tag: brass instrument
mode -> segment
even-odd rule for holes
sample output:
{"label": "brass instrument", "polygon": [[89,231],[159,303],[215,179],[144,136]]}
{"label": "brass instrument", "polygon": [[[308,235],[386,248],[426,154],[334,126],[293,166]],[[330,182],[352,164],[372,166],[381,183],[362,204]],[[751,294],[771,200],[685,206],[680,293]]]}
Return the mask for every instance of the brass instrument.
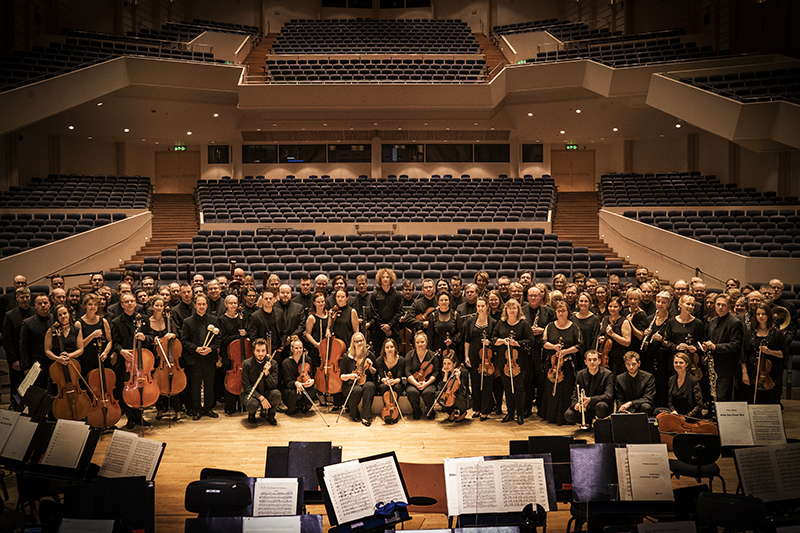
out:
{"label": "brass instrument", "polygon": [[789,312],[785,307],[779,306],[772,306],[772,312],[773,316],[775,325],[783,332],[788,327],[791,322],[791,316]]}
{"label": "brass instrument", "polygon": [[578,405],[579,405],[581,413],[581,421],[580,430],[588,430],[589,428],[586,422],[585,413],[586,409],[584,404],[586,397],[584,389],[580,388],[581,387],[576,383]]}

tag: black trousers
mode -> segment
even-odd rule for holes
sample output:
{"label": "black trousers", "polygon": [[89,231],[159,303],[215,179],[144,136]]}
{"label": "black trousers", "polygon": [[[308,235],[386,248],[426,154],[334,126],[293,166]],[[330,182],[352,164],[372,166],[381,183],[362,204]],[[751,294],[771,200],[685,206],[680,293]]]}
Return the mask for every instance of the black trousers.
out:
{"label": "black trousers", "polygon": [[[214,386],[216,369],[214,361],[200,361],[188,367],[188,371],[191,378],[191,400],[193,408],[196,412],[200,412],[213,409],[216,403]],[[202,399],[201,396],[201,388],[202,390]]]}
{"label": "black trousers", "polygon": [[[344,388],[350,395],[348,402],[348,407],[350,411],[350,415],[352,419],[357,421],[361,419],[372,420],[372,406],[375,393],[375,383],[367,381],[362,385],[357,385],[352,386],[352,393],[350,393],[350,385],[346,381]],[[359,403],[361,403],[360,412],[359,409]]]}

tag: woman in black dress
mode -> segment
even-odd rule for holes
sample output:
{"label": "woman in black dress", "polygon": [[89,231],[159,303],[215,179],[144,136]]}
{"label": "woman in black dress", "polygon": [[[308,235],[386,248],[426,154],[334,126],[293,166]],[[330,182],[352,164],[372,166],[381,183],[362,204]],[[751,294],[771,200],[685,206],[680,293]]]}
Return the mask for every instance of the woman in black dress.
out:
{"label": "woman in black dress", "polygon": [[613,296],[609,299],[607,308],[608,314],[601,323],[601,336],[599,337],[601,350],[603,352],[603,345],[607,340],[611,340],[611,345],[608,355],[608,368],[611,369],[614,376],[626,372],[626,368],[623,362],[623,356],[629,349],[631,342],[632,333],[630,324],[627,319],[621,316],[622,306],[622,302],[620,296]]}
{"label": "woman in black dress", "polygon": [[[564,413],[572,404],[571,400],[575,383],[575,371],[574,362],[575,358],[580,356],[581,334],[579,326],[570,320],[568,305],[563,301],[557,304],[555,310],[557,320],[546,325],[544,336],[544,352],[543,357],[547,363],[548,379],[545,383],[546,389],[543,396],[543,406],[539,413],[541,417],[549,422],[561,425],[569,423],[564,419]],[[561,358],[560,371],[563,376],[563,381],[555,382],[558,363],[557,355],[560,349]]]}
{"label": "woman in black dress", "polygon": [[450,308],[450,293],[442,292],[437,295],[437,307],[429,316],[427,332],[430,349],[436,351],[441,350],[443,354],[447,350],[454,349],[456,345],[460,342],[461,335],[459,325],[460,322],[458,312]]}
{"label": "woman in black dress", "polygon": [[[405,360],[404,356],[398,353],[397,345],[393,338],[387,338],[384,342],[382,347],[381,354],[378,358],[375,365],[379,382],[378,387],[378,394],[383,397],[384,402],[397,402],[406,385],[405,370]],[[384,420],[387,424],[397,423],[397,419],[388,418]]]}
{"label": "woman in black dress", "polygon": [[469,369],[472,388],[472,407],[474,412],[473,417],[480,416],[481,421],[486,421],[494,406],[493,390],[494,375],[490,374],[481,376],[479,369],[481,361],[481,350],[486,346],[489,357],[491,357],[490,340],[497,322],[488,315],[488,303],[485,297],[479,297],[476,302],[476,315],[467,321],[464,337],[464,350],[466,365]]}
{"label": "woman in black dress", "polygon": [[658,293],[655,300],[656,312],[648,317],[648,325],[643,334],[643,343],[641,358],[643,369],[653,374],[656,381],[656,390],[655,403],[659,406],[667,405],[667,393],[669,386],[668,382],[673,372],[671,362],[673,351],[664,342],[664,333],[670,319],[668,310],[672,296],[669,292],[663,291]]}
{"label": "woman in black dress", "polygon": [[581,333],[581,342],[579,355],[573,358],[577,372],[584,367],[584,359],[583,355],[589,350],[596,350],[600,327],[600,319],[595,313],[591,311],[591,297],[587,292],[583,292],[578,295],[577,302],[578,311],[571,316],[570,320],[577,325]]}
{"label": "woman in black dress", "polygon": [[336,308],[332,313],[333,320],[331,328],[335,336],[344,342],[348,348],[351,339],[354,333],[359,332],[359,320],[357,312],[349,305],[347,292],[343,289],[338,289],[335,294]]}
{"label": "woman in black dress", "polygon": [[[155,344],[156,337],[165,341],[176,338],[177,325],[172,321],[170,325],[170,333],[167,333],[167,320],[172,320],[165,315],[165,299],[160,296],[155,296],[150,299],[149,304],[152,310],[152,314],[144,324],[143,329],[145,335],[144,346],[153,353],[155,360],[154,368],[159,368],[161,358],[165,356]],[[161,394],[156,403],[156,419],[160,421],[168,407],[173,411],[173,420],[180,420],[183,409],[179,395],[168,396]],[[166,348],[166,343],[162,346]]]}
{"label": "woman in black dress", "polygon": [[81,371],[84,376],[88,376],[88,372],[99,367],[99,360],[105,361],[113,350],[113,344],[111,338],[111,330],[108,320],[97,315],[103,297],[94,293],[88,293],[83,299],[84,315],[78,319],[84,338],[84,351],[80,358]]}
{"label": "woman in black dress", "polygon": [[[306,322],[304,337],[308,352],[307,357],[311,358],[315,367],[319,367],[321,359],[319,352],[319,347],[321,340],[325,337],[328,326],[329,317],[329,313],[326,308],[325,295],[322,293],[315,293],[312,298],[312,304]],[[320,396],[321,402],[325,402],[323,396]]]}
{"label": "woman in black dress", "polygon": [[[48,377],[49,389],[54,390],[54,383],[50,380],[48,372],[53,362],[66,366],[70,360],[82,356],[84,343],[80,322],[72,323],[70,309],[64,305],[56,305],[54,312],[57,321],[48,329],[44,339],[45,354],[51,362],[46,365],[42,365],[42,372]],[[81,388],[85,388],[85,384],[80,384]]]}
{"label": "woman in black dress", "polygon": [[[239,313],[239,301],[236,295],[229,295],[225,297],[224,303],[226,310],[224,314],[219,317],[221,342],[220,347],[220,352],[222,366],[216,370],[215,379],[215,387],[217,391],[217,395],[223,399],[225,413],[231,415],[239,410],[240,395],[234,394],[227,390],[224,383],[227,372],[233,366],[227,350],[233,342],[239,342],[242,337],[247,337],[247,333],[242,316]],[[241,354],[243,364],[245,354]]]}
{"label": "woman in black dress", "polygon": [[[742,375],[742,382],[747,386],[745,390],[746,400],[750,403],[767,404],[775,404],[780,403],[781,389],[781,381],[784,370],[788,348],[783,332],[775,326],[773,315],[769,306],[762,303],[755,310],[755,320],[751,320],[750,327],[745,331],[744,350],[747,362],[746,369]],[[756,367],[759,361],[759,352],[761,356],[761,373]],[[755,395],[753,390],[753,386],[757,387]]]}
{"label": "woman in black dress", "polygon": [[[693,296],[683,295],[678,302],[679,314],[668,320],[663,334],[665,347],[669,348],[673,354],[678,351],[687,353],[691,361],[689,371],[698,376],[697,366],[701,355],[699,346],[705,339],[705,325],[703,321],[698,319],[693,316],[695,300]],[[702,380],[701,389],[707,390]],[[704,380],[707,386],[707,378]]]}
{"label": "woman in black dress", "polygon": [[[521,410],[525,400],[524,375],[525,371],[532,371],[528,356],[533,340],[533,335],[531,327],[522,314],[519,302],[514,299],[509,299],[504,306],[500,321],[495,326],[492,337],[495,355],[495,367],[500,369],[501,378],[506,397],[507,414],[501,422],[509,422],[515,419],[518,425],[525,423]],[[516,353],[516,367],[511,366]],[[520,405],[520,412],[515,408]]]}
{"label": "woman in black dress", "polygon": [[[372,405],[375,393],[375,385],[373,378],[376,373],[376,369],[367,347],[365,338],[363,334],[357,332],[352,335],[349,349],[341,364],[341,372],[340,376],[343,382],[343,392],[346,392],[348,397],[347,401],[351,419],[356,422],[360,421],[364,426],[370,426],[372,419]],[[360,379],[364,382],[359,384]]]}
{"label": "woman in black dress", "polygon": [[677,352],[672,360],[675,372],[669,379],[667,397],[668,407],[656,409],[655,414],[662,412],[668,412],[694,418],[701,417],[704,401],[698,381],[692,374],[687,371],[690,363],[689,356],[682,352]]}

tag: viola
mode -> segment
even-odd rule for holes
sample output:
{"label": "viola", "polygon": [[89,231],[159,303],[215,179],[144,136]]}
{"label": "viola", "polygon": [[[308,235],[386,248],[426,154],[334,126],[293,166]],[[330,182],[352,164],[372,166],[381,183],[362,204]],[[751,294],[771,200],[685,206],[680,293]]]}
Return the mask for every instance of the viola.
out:
{"label": "viola", "polygon": [[306,362],[307,351],[304,350],[302,354],[301,361],[298,367],[298,377],[297,381],[301,383],[305,383],[311,379],[310,374],[311,369],[310,364]]}
{"label": "viola", "polygon": [[460,372],[460,368],[458,368],[453,371],[453,375],[448,379],[446,383],[440,398],[440,404],[449,407],[453,407],[456,397],[456,393],[461,386]]}
{"label": "viola", "polygon": [[356,382],[359,386],[364,385],[367,379],[368,375],[367,373],[372,366],[372,361],[368,358],[369,353],[368,352],[363,355],[363,358],[357,362],[356,369],[355,373],[357,374]]}
{"label": "viola", "polygon": [[[492,350],[482,342],[482,346],[479,355],[480,361],[478,370],[482,376],[489,376],[494,375],[496,370],[492,360]],[[482,341],[486,341],[487,337],[485,329],[482,334]]]}
{"label": "viola", "polygon": [[[332,325],[339,313],[339,306],[334,306],[330,313],[328,322],[327,333],[323,335],[321,330],[320,333],[322,339],[319,344],[319,350],[321,358],[321,364],[315,374],[315,382],[320,393],[327,394],[332,394],[341,392],[343,385],[340,376],[340,366],[342,357],[346,349],[346,345],[342,340],[335,337],[330,329]],[[320,331],[323,326],[320,320]]]}
{"label": "viola", "polygon": [[423,322],[427,320],[430,313],[434,311],[435,307],[428,307],[424,312],[419,314],[415,317],[417,321]]}
{"label": "viola", "polygon": [[[430,374],[432,373],[433,367],[433,358],[437,354],[432,354],[431,358],[424,360],[420,366],[419,370],[413,374],[413,376],[417,382],[421,384],[425,382]],[[416,356],[416,353],[413,355]]]}
{"label": "viola", "polygon": [[[776,386],[771,376],[772,366],[772,362],[767,358],[762,357],[761,347],[759,347],[759,361],[757,371],[758,378],[757,379],[757,390],[771,390]],[[762,342],[761,346],[766,344]]]}
{"label": "viola", "polygon": [[563,338],[559,338],[558,348],[555,354],[551,356],[551,367],[548,372],[547,377],[550,382],[554,383],[553,392],[553,397],[556,394],[557,384],[563,381],[564,377],[562,369],[563,357],[562,358]]}
{"label": "viola", "polygon": [[691,421],[682,415],[666,412],[662,412],[656,416],[662,443],[666,443],[668,450],[672,450],[672,441],[675,435],[679,433],[704,433],[718,435],[718,430],[717,425],[711,421],[703,420]]}
{"label": "viola", "polygon": [[403,328],[399,331],[398,336],[399,345],[398,348],[400,354],[406,354],[414,349],[413,332],[408,328]]}
{"label": "viola", "polygon": [[159,388],[151,377],[154,367],[154,356],[149,350],[142,348],[140,340],[135,339],[135,335],[140,332],[142,320],[141,314],[137,314],[135,320],[136,328],[134,334],[133,360],[126,362],[126,367],[130,378],[126,381],[123,391],[123,398],[127,405],[136,409],[146,408],[155,404],[160,394]]}
{"label": "viola", "polygon": [[505,339],[506,351],[506,363],[504,367],[505,376],[514,377],[519,376],[520,370],[518,362],[519,353],[516,347],[511,346],[510,342],[514,337],[514,332],[512,329],[509,333],[509,337]]}
{"label": "viola", "polygon": [[[50,366],[49,373],[51,378],[56,384],[58,388],[58,393],[52,404],[52,414],[56,419],[79,420],[85,419],[92,407],[92,402],[85,390],[80,385],[81,376],[79,363],[71,357],[66,366],[56,361]],[[59,355],[64,352],[63,326],[59,324],[53,326],[53,336],[58,338]]]}
{"label": "viola", "polygon": [[95,340],[98,347],[98,368],[90,371],[87,376],[87,382],[95,397],[86,420],[90,426],[106,429],[113,426],[120,420],[122,412],[119,403],[109,391],[114,391],[116,376],[113,370],[104,367],[104,363],[100,358],[103,348],[104,340],[99,338]]}
{"label": "viola", "polygon": [[[609,363],[609,355],[611,350],[613,346],[613,339],[603,329],[603,335],[605,339],[603,347],[600,353],[600,366],[607,368]],[[609,325],[613,328],[616,323],[621,317],[617,317],[617,319],[613,319],[609,317],[608,325]]]}
{"label": "viola", "polygon": [[[399,407],[395,393],[390,385],[389,389],[383,394],[384,406],[381,413],[381,417],[387,424],[395,423],[399,417]],[[390,371],[386,375],[387,380],[391,381],[393,379]]]}
{"label": "viola", "polygon": [[[158,368],[155,369],[154,376],[155,380],[160,392],[160,395],[173,396],[183,391],[187,385],[187,379],[186,374],[179,361],[182,350],[182,345],[177,338],[167,340],[165,351],[163,339],[156,338],[155,342],[161,352],[162,357],[160,359]],[[171,308],[165,307],[164,311],[167,333],[172,333]]]}
{"label": "viola", "polygon": [[[230,343],[227,348],[228,356],[231,363],[231,367],[226,373],[224,385],[227,391],[236,396],[241,395],[242,385],[242,366],[243,360],[253,357],[253,349],[251,341],[245,336],[240,335],[238,343],[235,341]],[[238,305],[238,317],[241,322],[243,316],[242,305]]]}
{"label": "viola", "polygon": [[[689,370],[698,380],[702,379],[703,375],[702,371],[699,365],[699,356],[700,348],[693,353],[689,352],[687,354],[690,358],[691,362]],[[684,343],[691,346],[695,343],[694,342],[692,335],[688,334]]]}

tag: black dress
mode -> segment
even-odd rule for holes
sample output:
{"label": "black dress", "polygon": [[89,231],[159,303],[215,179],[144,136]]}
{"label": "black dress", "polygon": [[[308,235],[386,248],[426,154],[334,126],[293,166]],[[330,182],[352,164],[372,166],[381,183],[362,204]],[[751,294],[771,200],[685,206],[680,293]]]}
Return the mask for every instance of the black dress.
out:
{"label": "black dress", "polygon": [[[575,379],[576,371],[573,363],[575,358],[579,354],[570,354],[562,358],[561,370],[564,376],[563,380],[557,384],[555,397],[553,393],[553,383],[548,380],[545,384],[546,388],[543,398],[543,405],[539,413],[541,417],[549,422],[561,425],[568,424],[564,417],[564,413],[571,405],[572,392],[575,387]],[[579,326],[572,321],[565,329],[558,328],[555,322],[548,324],[545,333],[545,341],[554,344],[558,344],[560,339],[564,342],[562,350],[581,345],[581,334]],[[549,371],[552,367],[552,357],[557,352],[545,349],[544,353]]]}
{"label": "black dress", "polygon": [[750,385],[744,389],[747,395],[746,399],[749,403],[753,403],[753,386],[757,378],[756,366],[758,362],[758,353],[762,344],[772,350],[781,351],[785,357],[781,358],[768,354],[762,354],[762,368],[765,368],[765,361],[769,362],[771,367],[767,373],[774,387],[769,388],[768,380],[759,381],[756,403],[761,404],[780,404],[782,376],[785,368],[788,349],[784,334],[780,329],[773,327],[768,332],[766,336],[759,336],[749,328],[745,332],[744,350],[747,357],[747,367]]}
{"label": "black dress", "polygon": [[[492,334],[491,345],[494,352],[495,367],[499,369],[506,397],[507,414],[513,418],[517,415],[521,416],[522,412],[516,413],[517,404],[522,410],[525,402],[525,394],[524,379],[525,373],[531,371],[530,348],[533,342],[533,334],[530,324],[525,320],[519,320],[516,324],[510,325],[505,321],[499,321],[495,326]],[[513,392],[512,388],[512,378],[504,372],[507,360],[507,350],[505,344],[496,345],[495,342],[499,339],[504,339],[509,337],[512,330],[514,339],[521,345],[517,348],[512,346],[518,353],[519,374],[513,377]]]}
{"label": "black dress", "polygon": [[600,319],[597,314],[592,313],[591,315],[585,318],[580,318],[575,314],[571,315],[570,320],[578,326],[581,334],[580,352],[573,357],[576,369],[577,372],[585,367],[584,358],[586,352],[590,350],[596,349],[597,341],[600,329]]}
{"label": "black dress", "polygon": [[[484,415],[489,415],[492,411],[494,404],[493,389],[494,377],[490,375],[484,375],[482,379],[479,372],[480,358],[480,352],[483,346],[482,340],[484,336],[491,340],[496,321],[490,317],[487,317],[487,325],[483,326],[477,325],[477,314],[466,322],[464,337],[465,344],[469,344],[470,376],[472,387],[472,407],[475,412],[479,412]],[[494,347],[490,345],[487,349],[494,351]]]}
{"label": "black dress", "polygon": [[[84,339],[95,331],[100,330],[102,334],[100,338],[84,343],[84,349],[83,354],[78,358],[81,365],[81,372],[85,378],[90,371],[99,367],[98,355],[102,349],[104,349],[110,339],[107,339],[105,335],[105,325],[108,324],[104,318],[98,317],[98,322],[95,324],[88,324],[82,316],[79,320]],[[98,340],[102,343],[102,348],[98,350]]]}
{"label": "black dress", "polygon": [[704,403],[703,398],[698,381],[695,377],[687,372],[683,385],[679,387],[677,383],[678,375],[674,374],[669,380],[668,403],[669,410],[685,416],[696,418],[700,416]]}

